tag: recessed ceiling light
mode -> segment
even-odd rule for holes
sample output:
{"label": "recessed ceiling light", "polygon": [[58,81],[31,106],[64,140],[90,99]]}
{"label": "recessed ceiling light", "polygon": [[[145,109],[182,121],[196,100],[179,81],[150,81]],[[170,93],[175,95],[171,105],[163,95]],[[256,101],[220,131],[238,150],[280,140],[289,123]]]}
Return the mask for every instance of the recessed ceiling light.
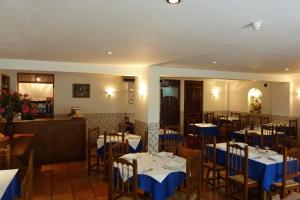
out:
{"label": "recessed ceiling light", "polygon": [[112,55],[112,51],[108,51],[107,53],[108,55]]}
{"label": "recessed ceiling light", "polygon": [[212,64],[216,64],[218,62],[214,61],[213,60]]}
{"label": "recessed ceiling light", "polygon": [[166,1],[170,4],[177,4],[181,2],[181,0],[168,0]]}
{"label": "recessed ceiling light", "polygon": [[289,68],[285,68],[285,71],[289,71]]}

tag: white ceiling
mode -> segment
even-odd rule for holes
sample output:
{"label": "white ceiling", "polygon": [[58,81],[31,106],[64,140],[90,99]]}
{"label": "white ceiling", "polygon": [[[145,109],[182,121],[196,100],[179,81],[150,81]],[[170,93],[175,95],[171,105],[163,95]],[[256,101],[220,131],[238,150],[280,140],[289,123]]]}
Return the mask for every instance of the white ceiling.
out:
{"label": "white ceiling", "polygon": [[[178,5],[168,5],[165,0],[24,0],[0,0],[0,58],[11,58],[97,63],[111,65],[152,65],[233,71],[265,73],[300,73],[300,0],[184,0]],[[258,20],[264,21],[261,31],[254,31],[245,25]],[[113,55],[109,56],[106,51],[112,51]],[[286,67],[291,68],[289,72],[284,71]],[[216,64],[211,63],[215,60]]]}

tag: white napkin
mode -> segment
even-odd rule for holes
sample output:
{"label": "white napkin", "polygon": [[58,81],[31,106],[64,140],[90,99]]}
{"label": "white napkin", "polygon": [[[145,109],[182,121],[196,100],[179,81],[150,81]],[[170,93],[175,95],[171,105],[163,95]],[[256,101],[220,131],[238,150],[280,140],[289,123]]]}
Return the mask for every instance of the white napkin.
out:
{"label": "white napkin", "polygon": [[156,156],[159,157],[163,158],[168,156],[168,152],[165,152],[164,151],[157,153]]}

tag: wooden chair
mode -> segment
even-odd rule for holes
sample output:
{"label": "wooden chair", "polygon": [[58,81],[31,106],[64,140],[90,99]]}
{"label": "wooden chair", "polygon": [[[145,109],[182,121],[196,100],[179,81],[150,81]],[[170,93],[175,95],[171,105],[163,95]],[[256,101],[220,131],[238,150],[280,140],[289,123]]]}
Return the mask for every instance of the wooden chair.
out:
{"label": "wooden chair", "polygon": [[261,126],[266,124],[270,123],[270,118],[267,116],[261,116],[260,119],[260,124]]}
{"label": "wooden chair", "polygon": [[146,152],[148,152],[148,130],[149,129],[145,130],[144,135],[142,138],[143,150],[141,151]]}
{"label": "wooden chair", "polygon": [[128,140],[124,141],[126,142],[119,142],[114,144],[110,143],[109,144],[108,152],[109,156],[112,156],[114,158],[118,158],[128,153],[129,147]]}
{"label": "wooden chair", "polygon": [[[217,184],[217,182],[220,187],[220,181],[221,179],[225,180],[225,178],[221,177],[221,172],[226,170],[226,168],[225,167],[218,164],[217,165],[216,158],[216,137],[208,136],[201,136],[202,146],[201,144],[202,151],[201,149],[202,155],[202,175],[201,177],[203,181],[211,185],[212,185],[213,191],[215,191]],[[207,173],[205,178],[204,176],[204,171],[207,170]],[[211,145],[211,148],[207,149],[208,145]],[[212,177],[209,176],[212,171]]]}
{"label": "wooden chair", "polygon": [[27,170],[24,178],[21,184],[21,195],[20,200],[32,200],[33,198],[33,185],[34,167],[34,153],[35,152],[31,151],[28,164]]}
{"label": "wooden chair", "polygon": [[196,191],[196,198],[192,198],[195,199],[200,200],[200,189],[201,181],[200,183],[201,172],[201,168],[199,167],[201,164],[201,156],[200,151],[197,155],[190,157],[187,159],[186,170],[186,177],[184,191],[186,195],[186,199],[188,200],[191,199],[191,195]]}
{"label": "wooden chair", "polygon": [[241,114],[242,113],[235,112],[231,112],[231,117],[234,117],[238,119],[239,120],[240,120]]}
{"label": "wooden chair", "polygon": [[248,127],[250,125],[249,116],[250,115],[241,115],[240,118],[240,129],[244,129]]}
{"label": "wooden chair", "polygon": [[159,141],[160,150],[163,151],[165,151],[166,148],[169,148],[167,146],[179,145],[180,143],[180,138],[183,137],[180,132],[180,128],[179,125],[167,125],[169,126],[164,126],[164,131],[162,140]]}
{"label": "wooden chair", "polygon": [[[271,148],[275,147],[274,146],[274,142],[273,141],[277,140],[277,136],[275,130],[274,132],[274,127],[272,124],[271,126],[267,125],[262,125],[261,128],[261,137],[260,146],[263,147],[267,146]],[[276,144],[277,146],[277,141]],[[271,138],[273,139],[270,139]]]}
{"label": "wooden chair", "polygon": [[293,191],[300,192],[300,183],[295,181],[294,178],[300,178],[300,171],[299,173],[300,162],[299,158],[298,158],[300,154],[300,149],[294,148],[288,150],[287,147],[284,147],[283,154],[283,163],[282,178],[282,182],[278,182],[274,184],[273,183],[274,188],[278,191],[280,191],[281,197],[281,198],[285,198],[288,194],[288,193]]}
{"label": "wooden chair", "polygon": [[[138,182],[137,175],[137,160],[134,160],[130,162],[124,159],[120,158],[114,158],[111,154],[109,157],[109,167],[108,172],[109,176],[108,183],[108,199],[111,200],[118,199],[121,197],[128,197],[134,200],[137,200],[138,196],[137,189]],[[123,172],[121,177],[120,169]],[[128,173],[123,173],[126,172]]]}
{"label": "wooden chair", "polygon": [[229,138],[229,135],[231,131],[232,125],[232,123],[228,120],[228,116],[217,116],[217,122],[221,135],[221,140],[223,141],[225,140],[226,142]]}
{"label": "wooden chair", "polygon": [[297,141],[297,137],[298,133],[297,135],[298,130],[297,119],[292,119],[294,120],[289,120],[289,123],[288,136],[290,136],[296,139]]}
{"label": "wooden chair", "polygon": [[[9,138],[5,139],[1,139],[0,137],[0,158],[4,157],[5,161],[5,168],[8,169],[10,168],[11,152],[11,148],[9,142]],[[0,168],[1,170],[1,166],[0,164]]]}
{"label": "wooden chair", "polygon": [[199,136],[196,132],[196,125],[195,127],[196,121],[192,119],[189,119],[188,124],[189,125],[187,130],[189,131],[186,134],[186,146],[191,149],[200,149],[200,145],[201,145],[200,141],[200,137]]}
{"label": "wooden chair", "polygon": [[[232,195],[236,192],[237,194],[241,194],[241,190],[237,189],[240,188],[243,190],[242,197],[243,200],[247,200],[248,198],[248,190],[259,186],[258,182],[248,177],[248,145],[245,145],[245,147],[241,147],[236,143],[231,143],[227,142],[226,163],[226,196]],[[237,191],[232,191],[233,188],[238,190]]]}
{"label": "wooden chair", "polygon": [[176,155],[180,156],[182,151],[182,144],[181,144],[177,141],[164,141],[166,142],[162,142],[159,147],[159,151],[164,151],[174,153],[172,154]]}
{"label": "wooden chair", "polygon": [[204,121],[207,123],[213,123],[214,124],[215,123],[214,112],[206,112],[204,115]]}
{"label": "wooden chair", "polygon": [[[99,172],[99,166],[100,162],[99,159],[99,155],[97,155],[97,140],[99,136],[99,127],[94,127],[96,128],[89,128],[88,131],[88,136],[87,155],[88,153],[87,157],[88,171],[88,175],[90,175],[91,171],[96,167],[97,172]],[[93,159],[96,159],[96,162],[93,162]]]}
{"label": "wooden chair", "polygon": [[245,130],[245,143],[251,146],[257,146],[261,147],[261,137],[260,135],[256,133],[251,131]]}

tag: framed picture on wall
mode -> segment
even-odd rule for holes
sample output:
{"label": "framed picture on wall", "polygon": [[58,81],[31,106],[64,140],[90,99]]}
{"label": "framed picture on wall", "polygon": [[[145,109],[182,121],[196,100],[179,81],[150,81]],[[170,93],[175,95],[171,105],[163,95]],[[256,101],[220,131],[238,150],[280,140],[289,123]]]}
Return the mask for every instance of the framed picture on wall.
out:
{"label": "framed picture on wall", "polygon": [[2,74],[1,75],[1,90],[5,92],[9,92],[10,88],[10,77],[6,75]]}
{"label": "framed picture on wall", "polygon": [[73,84],[73,98],[90,98],[90,84]]}

